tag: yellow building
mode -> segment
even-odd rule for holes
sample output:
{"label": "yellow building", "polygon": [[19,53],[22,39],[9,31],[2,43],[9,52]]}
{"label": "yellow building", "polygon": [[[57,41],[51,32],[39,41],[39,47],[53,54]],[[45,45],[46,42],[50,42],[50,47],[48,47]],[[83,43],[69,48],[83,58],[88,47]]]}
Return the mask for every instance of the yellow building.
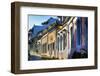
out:
{"label": "yellow building", "polygon": [[[58,25],[51,27],[51,26],[47,29],[43,31],[43,36],[40,38],[41,42],[41,46],[37,46],[41,48],[41,55],[44,55],[52,58],[67,59],[68,57],[68,52],[69,48],[68,50],[69,41],[70,39],[68,37],[69,31],[68,30],[68,26],[71,22],[73,18],[72,16],[69,20],[64,22],[63,25]],[[67,18],[68,17],[64,18],[67,19]]]}
{"label": "yellow building", "polygon": [[47,35],[48,37],[48,33],[47,33],[41,37],[41,55],[42,55],[46,56],[48,52],[48,42],[47,37],[48,39]]}
{"label": "yellow building", "polygon": [[48,50],[50,57],[57,57],[55,56],[56,54],[56,30],[52,30],[54,31],[48,33]]}

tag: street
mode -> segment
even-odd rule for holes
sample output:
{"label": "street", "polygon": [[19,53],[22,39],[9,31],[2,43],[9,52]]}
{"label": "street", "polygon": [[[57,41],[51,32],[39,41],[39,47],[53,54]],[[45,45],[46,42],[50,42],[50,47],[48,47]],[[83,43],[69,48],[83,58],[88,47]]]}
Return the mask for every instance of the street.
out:
{"label": "street", "polygon": [[29,60],[41,60],[41,57],[34,55],[33,55],[29,57]]}

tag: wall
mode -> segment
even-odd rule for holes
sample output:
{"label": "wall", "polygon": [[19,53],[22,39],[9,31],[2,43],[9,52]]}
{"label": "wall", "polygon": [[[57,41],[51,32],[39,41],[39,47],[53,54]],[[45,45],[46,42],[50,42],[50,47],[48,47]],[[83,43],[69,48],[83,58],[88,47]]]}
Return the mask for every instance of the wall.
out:
{"label": "wall", "polygon": [[[15,75],[11,73],[10,72],[10,65],[11,55],[10,57],[11,53],[11,39],[10,41],[11,35],[11,17],[10,13],[11,13],[10,7],[10,3],[13,1],[16,1],[14,0],[1,0],[0,5],[0,76],[56,76],[54,75],[59,76],[76,76],[74,75],[81,76],[99,76],[100,72],[99,69],[100,71],[100,60],[99,58],[98,65],[99,63],[98,67],[99,66],[98,70],[87,70],[75,71],[59,72],[45,73],[31,74],[27,74]],[[36,2],[47,3],[66,4],[71,5],[69,4],[74,5],[72,4],[77,5],[82,5],[93,6],[97,6],[99,7],[98,10],[99,10],[98,15],[98,21],[100,21],[100,4],[100,0],[19,0],[21,1],[25,1]],[[100,48],[99,46],[98,49],[98,53],[99,55],[98,55],[100,59]],[[100,34],[98,37],[98,43],[100,43]],[[98,33],[100,33],[100,26],[98,26]],[[97,23],[100,24],[100,22]],[[97,45],[100,46],[100,44]]]}
{"label": "wall", "polygon": [[56,30],[53,31],[49,33],[48,34],[48,44],[50,44],[56,41]]}

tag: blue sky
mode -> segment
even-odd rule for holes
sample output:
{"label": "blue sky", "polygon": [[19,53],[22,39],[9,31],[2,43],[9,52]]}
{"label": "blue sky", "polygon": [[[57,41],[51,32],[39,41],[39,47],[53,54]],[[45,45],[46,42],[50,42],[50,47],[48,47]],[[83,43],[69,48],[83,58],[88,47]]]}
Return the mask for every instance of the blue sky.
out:
{"label": "blue sky", "polygon": [[51,16],[39,15],[29,15],[28,17],[28,21],[29,25],[28,23],[28,29],[30,29],[35,25],[33,24],[37,25],[41,25],[41,23],[49,19],[50,17],[57,18],[56,16]]}

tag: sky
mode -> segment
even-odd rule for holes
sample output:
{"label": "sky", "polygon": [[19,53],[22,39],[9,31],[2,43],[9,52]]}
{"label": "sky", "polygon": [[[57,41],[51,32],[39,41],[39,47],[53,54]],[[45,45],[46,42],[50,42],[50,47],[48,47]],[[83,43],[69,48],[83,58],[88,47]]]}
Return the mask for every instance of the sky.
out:
{"label": "sky", "polygon": [[52,16],[40,15],[29,15],[28,18],[28,29],[30,29],[35,25],[33,24],[37,25],[41,25],[41,23],[47,21],[50,17],[57,18],[56,16]]}

